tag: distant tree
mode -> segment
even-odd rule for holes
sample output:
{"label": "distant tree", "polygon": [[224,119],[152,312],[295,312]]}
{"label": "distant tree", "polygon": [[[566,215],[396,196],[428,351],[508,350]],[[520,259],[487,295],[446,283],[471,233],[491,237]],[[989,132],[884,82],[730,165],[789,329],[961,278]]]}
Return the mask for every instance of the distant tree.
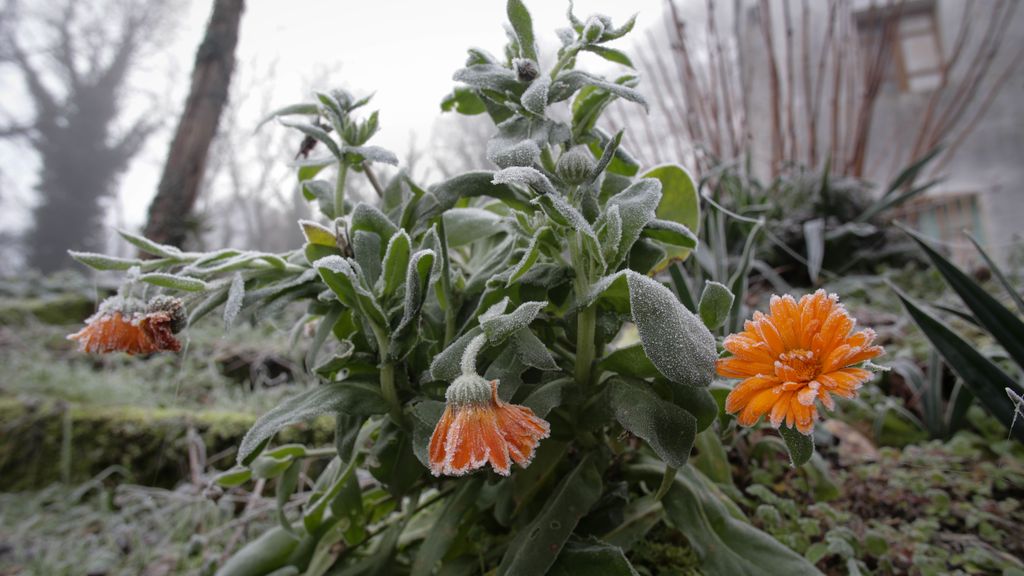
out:
{"label": "distant tree", "polygon": [[171,144],[156,196],[150,206],[144,235],[156,241],[179,246],[184,244],[188,233],[191,213],[200,191],[208,153],[229,94],[230,81],[235,65],[235,55],[244,0],[214,0],[212,13],[204,38],[197,51],[188,98]]}
{"label": "distant tree", "polygon": [[21,139],[39,156],[41,167],[36,189],[40,197],[33,211],[34,222],[26,237],[28,264],[48,272],[70,265],[67,249],[101,250],[104,236],[99,229],[103,214],[102,201],[112,193],[117,179],[158,124],[159,115],[148,111],[129,121],[122,112],[129,88],[127,80],[141,53],[159,43],[159,30],[165,20],[166,0],[103,0],[87,3],[65,0],[49,3],[34,3],[28,11],[14,0],[7,0],[0,14],[0,64],[13,69],[22,82],[32,110],[24,119],[8,113],[0,121],[0,137]]}

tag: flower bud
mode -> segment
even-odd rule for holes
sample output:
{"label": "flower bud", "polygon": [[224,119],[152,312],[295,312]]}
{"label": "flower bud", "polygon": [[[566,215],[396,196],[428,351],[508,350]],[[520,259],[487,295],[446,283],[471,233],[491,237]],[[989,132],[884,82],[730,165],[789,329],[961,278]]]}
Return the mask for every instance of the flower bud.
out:
{"label": "flower bud", "polygon": [[523,82],[531,82],[539,76],[539,71],[536,63],[529,59],[518,58],[513,60],[513,68],[516,73],[518,79]]}
{"label": "flower bud", "polygon": [[556,166],[556,172],[559,177],[569,185],[578,185],[583,183],[589,178],[596,167],[596,163],[593,158],[589,150],[584,146],[575,146],[561,155]]}

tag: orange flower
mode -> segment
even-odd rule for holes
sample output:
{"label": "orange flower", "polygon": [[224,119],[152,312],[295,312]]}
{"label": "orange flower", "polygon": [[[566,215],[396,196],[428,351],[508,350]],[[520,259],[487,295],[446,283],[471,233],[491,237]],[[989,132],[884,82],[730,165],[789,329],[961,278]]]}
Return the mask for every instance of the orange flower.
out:
{"label": "orange flower", "polygon": [[740,425],[751,426],[767,413],[772,426],[778,428],[783,422],[805,434],[810,434],[817,418],[817,399],[829,410],[834,408],[833,395],[853,399],[863,383],[870,379],[872,372],[856,366],[883,354],[883,347],[872,345],[876,333],[869,329],[851,332],[856,322],[838,301],[838,297],[819,290],[812,295],[804,295],[798,302],[789,295],[771,298],[769,316],[757,311],[745,324],[744,331],[725,338],[723,345],[733,356],[717,360],[717,373],[723,377],[744,379],[726,398],[726,412],[737,413]]}
{"label": "orange flower", "polygon": [[483,466],[489,462],[495,471],[502,475],[509,476],[512,460],[523,467],[528,466],[540,440],[548,437],[550,430],[549,423],[535,415],[531,409],[502,401],[497,394],[497,381],[488,382],[476,374],[465,374],[457,378],[446,392],[447,406],[432,435],[429,446],[429,458],[432,475],[460,476]]}
{"label": "orange flower", "polygon": [[181,345],[174,335],[184,322],[184,314],[179,300],[168,298],[155,298],[150,304],[145,312],[129,312],[121,309],[133,307],[120,298],[112,298],[101,304],[99,311],[86,321],[86,326],[76,333],[70,335],[66,338],[79,342],[79,350],[89,353],[105,353],[121,351],[131,354],[146,354],[161,351],[180,351]]}

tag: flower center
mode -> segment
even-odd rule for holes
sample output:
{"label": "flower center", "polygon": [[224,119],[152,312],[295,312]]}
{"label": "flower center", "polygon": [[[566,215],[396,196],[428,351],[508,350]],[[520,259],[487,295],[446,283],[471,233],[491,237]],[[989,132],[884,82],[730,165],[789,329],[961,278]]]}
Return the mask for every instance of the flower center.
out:
{"label": "flower center", "polygon": [[819,374],[820,364],[812,351],[800,349],[783,352],[775,362],[775,375],[785,382],[800,382],[805,383],[811,381]]}

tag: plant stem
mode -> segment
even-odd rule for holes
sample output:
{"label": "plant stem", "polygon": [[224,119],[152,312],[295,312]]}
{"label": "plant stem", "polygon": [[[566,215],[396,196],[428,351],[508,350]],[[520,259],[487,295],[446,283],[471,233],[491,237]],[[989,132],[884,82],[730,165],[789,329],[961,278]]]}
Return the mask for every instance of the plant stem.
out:
{"label": "plant stem", "polygon": [[579,48],[568,48],[563,56],[559,59],[551,72],[550,76],[553,81],[562,69],[578,54]]}
{"label": "plant stem", "polygon": [[676,468],[670,466],[666,466],[662,481],[655,495],[655,501],[661,501],[672,485],[678,471]]}
{"label": "plant stem", "polygon": [[402,425],[402,411],[395,384],[395,367],[393,363],[389,362],[384,362],[380,368],[380,382],[382,395],[389,405],[391,410],[391,417],[396,424]]}
{"label": "plant stem", "polygon": [[345,186],[348,167],[344,162],[340,162],[337,176],[335,193],[334,198],[334,215],[336,218],[344,215],[344,206]]}
{"label": "plant stem", "polygon": [[595,354],[596,308],[593,304],[578,311],[577,318],[577,334],[575,376],[578,387],[585,392],[589,386]]}

